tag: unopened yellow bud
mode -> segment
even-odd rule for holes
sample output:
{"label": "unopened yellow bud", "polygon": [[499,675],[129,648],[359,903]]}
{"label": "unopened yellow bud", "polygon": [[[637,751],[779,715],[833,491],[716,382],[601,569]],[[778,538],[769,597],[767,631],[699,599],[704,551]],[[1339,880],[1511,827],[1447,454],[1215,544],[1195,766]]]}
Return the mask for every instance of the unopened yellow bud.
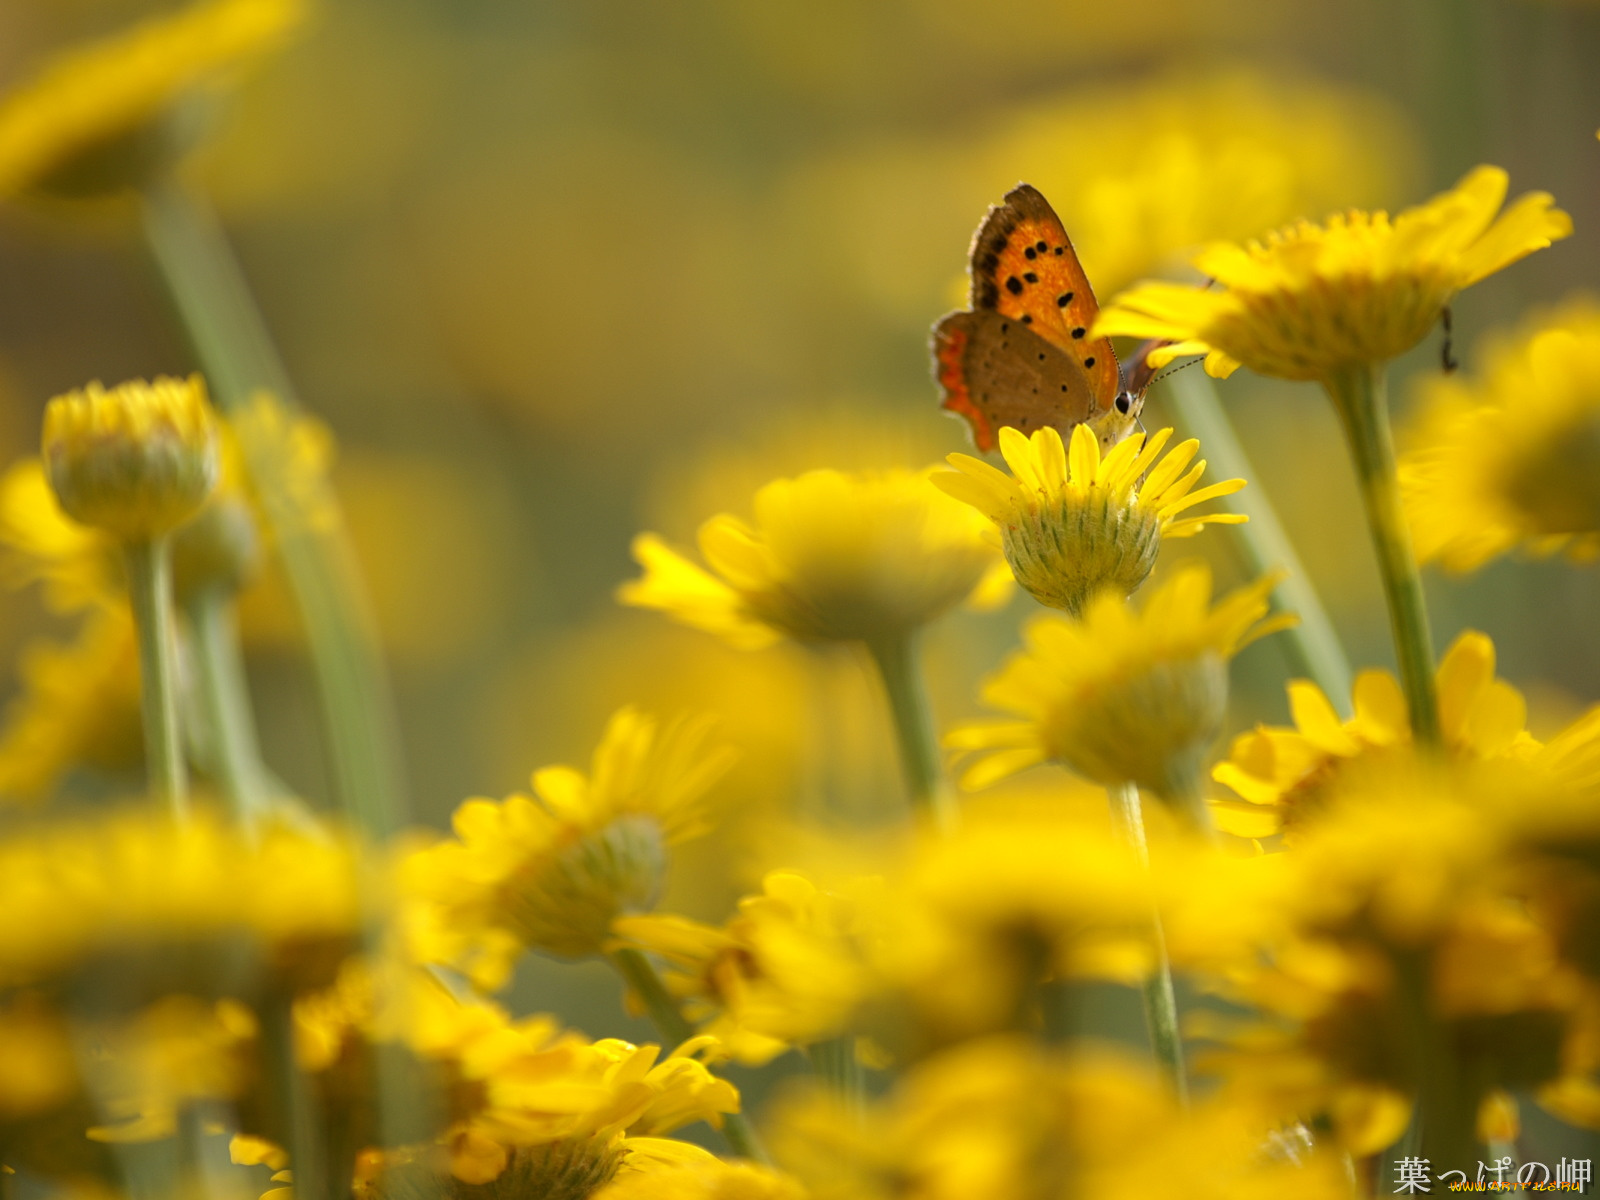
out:
{"label": "unopened yellow bud", "polygon": [[50,401],[44,417],[43,454],[46,472],[63,510],[71,519],[131,541],[162,537],[197,513],[215,485],[219,471],[218,434],[202,381],[198,375],[183,380],[161,377],[150,383],[133,380],[107,392],[98,382]]}
{"label": "unopened yellow bud", "polygon": [[203,507],[199,515],[184,525],[172,541],[174,592],[181,604],[211,588],[226,594],[237,592],[253,577],[260,563],[261,543],[254,515],[248,503],[236,494],[219,494]]}

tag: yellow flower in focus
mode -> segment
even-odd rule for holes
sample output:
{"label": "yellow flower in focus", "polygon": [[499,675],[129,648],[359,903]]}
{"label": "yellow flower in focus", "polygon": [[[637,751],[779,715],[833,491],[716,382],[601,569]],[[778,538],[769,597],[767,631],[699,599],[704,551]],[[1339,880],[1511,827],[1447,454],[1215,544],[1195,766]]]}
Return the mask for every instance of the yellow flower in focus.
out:
{"label": "yellow flower in focus", "polygon": [[614,917],[650,909],[657,900],[667,868],[667,847],[707,831],[704,795],[732,764],[732,750],[710,744],[710,721],[683,718],[663,725],[632,709],[622,709],[611,720],[595,752],[589,776],[567,766],[548,767],[533,773],[532,796],[516,794],[501,802],[473,798],[459,807],[452,820],[455,837],[412,854],[403,868],[406,890],[416,902],[410,920],[418,956],[457,967],[489,991],[504,983],[517,957],[529,947],[573,958],[602,952]]}
{"label": "yellow flower in focus", "polygon": [[1192,1197],[1266,1200],[1289,1196],[1310,1200],[1350,1195],[1333,1156],[1307,1152],[1303,1164],[1263,1152],[1274,1126],[1269,1115],[1242,1103],[1209,1101],[1185,1112],[1147,1069],[1109,1051],[1067,1055],[1018,1036],[968,1040],[912,1068],[889,1096],[858,1114],[817,1088],[791,1095],[774,1117],[771,1141],[777,1161],[796,1175],[815,1200],[970,1200],[975,1197],[1101,1198],[1123,1200]]}
{"label": "yellow flower in focus", "polygon": [[593,1194],[592,1200],[806,1200],[806,1193],[794,1179],[771,1168],[757,1164],[713,1160],[687,1163],[649,1172],[624,1172],[612,1183]]}
{"label": "yellow flower in focus", "polygon": [[1173,429],[1162,429],[1146,442],[1143,432],[1127,437],[1103,457],[1098,439],[1086,424],[1073,430],[1070,457],[1057,430],[1048,426],[1028,436],[1006,426],[999,431],[1000,449],[1013,473],[1009,477],[986,462],[961,453],[947,457],[957,471],[932,475],[933,484],[987,516],[998,528],[1005,556],[1017,581],[1042,604],[1078,615],[1088,598],[1104,588],[1130,596],[1148,576],[1163,539],[1192,536],[1209,523],[1242,523],[1247,517],[1224,513],[1179,519],[1179,514],[1204,501],[1241,490],[1246,482],[1237,478],[1192,491],[1207,465],[1203,459],[1185,473],[1199,449],[1198,440],[1187,440],[1160,458]]}
{"label": "yellow flower in focus", "polygon": [[1353,211],[1331,217],[1324,226],[1304,222],[1247,246],[1215,243],[1194,258],[1195,267],[1222,287],[1205,289],[1160,282],[1144,283],[1122,294],[1101,311],[1094,334],[1170,339],[1175,343],[1150,356],[1155,365],[1185,354],[1205,353],[1210,373],[1225,375],[1241,364],[1260,374],[1294,380],[1329,380],[1349,369],[1395,359],[1426,336],[1456,292],[1571,233],[1571,220],[1546,193],[1528,193],[1500,214],[1509,179],[1503,169],[1485,166],[1474,169],[1453,189],[1390,219],[1386,213]]}
{"label": "yellow flower in focus", "polygon": [[0,100],[0,198],[37,186],[97,191],[109,185],[134,182],[166,149],[153,125],[182,99],[219,83],[245,63],[278,46],[305,17],[305,0],[210,0],[174,14],[153,18],[116,36],[61,54],[35,77]]}
{"label": "yellow flower in focus", "polygon": [[737,1060],[758,1066],[796,1045],[804,1046],[840,1034],[868,985],[858,944],[854,906],[844,897],[824,892],[796,871],[774,871],[765,877],[762,894],[741,899],[738,914],[721,929],[669,914],[618,918],[612,930],[630,945],[662,956],[677,969],[665,978],[670,989],[690,1002],[689,1014]]}
{"label": "yellow flower in focus", "polygon": [[43,454],[45,472],[65,514],[76,521],[130,541],[165,536],[195,514],[210,494],[219,474],[217,425],[198,374],[183,381],[169,378],[127,382],[108,392],[98,382],[50,401],[44,417]]}
{"label": "yellow flower in focus", "polygon": [[1517,339],[1493,347],[1481,377],[1475,380],[1456,375],[1431,378],[1424,382],[1425,410],[1410,440],[1416,448],[1400,459],[1400,482],[1419,561],[1438,561],[1454,571],[1470,571],[1511,550],[1521,548],[1540,556],[1563,550],[1575,559],[1591,560],[1600,552],[1600,309],[1592,300],[1572,303],[1527,328]]}
{"label": "yellow flower in focus", "polygon": [[137,765],[143,757],[138,654],[131,618],[126,608],[109,608],[89,616],[71,645],[37,642],[25,648],[20,665],[22,692],[8,705],[0,738],[0,797],[28,801],[44,800],[73,767],[83,765],[114,769]]}
{"label": "yellow flower in focus", "polygon": [[[101,813],[91,822],[65,821],[20,832],[0,840],[0,909],[8,914],[0,930],[0,985],[16,986],[68,977],[95,981],[103,971],[131,992],[247,995],[255,987],[294,989],[322,986],[356,942],[361,928],[361,877],[355,848],[347,839],[329,834],[308,835],[269,825],[253,839],[202,813],[181,827],[159,813],[140,811]],[[241,955],[240,946],[253,947],[253,955]]]}
{"label": "yellow flower in focus", "polygon": [[645,570],[644,578],[623,585],[618,594],[623,603],[664,611],[684,623],[720,635],[740,646],[757,647],[787,636],[805,641],[880,640],[904,636],[965,600],[988,603],[1002,596],[1007,577],[995,549],[983,539],[984,520],[975,512],[931,487],[926,473],[900,470],[852,474],[820,469],[766,484],[755,496],[753,525],[725,513],[711,518],[699,530],[699,545],[709,572],[647,533],[635,538],[634,554]]}
{"label": "yellow flower in focus", "polygon": [[1189,804],[1205,753],[1220,732],[1227,698],[1227,662],[1247,644],[1294,621],[1290,616],[1265,619],[1275,576],[1268,576],[1212,604],[1210,569],[1197,562],[1180,567],[1134,612],[1118,594],[1104,593],[1090,603],[1081,621],[1046,614],[1031,621],[1025,630],[1026,650],[1014,656],[983,688],[984,702],[1019,716],[1017,721],[967,726],[948,735],[947,744],[959,751],[984,753],[963,775],[964,786],[978,788],[1039,763],[1055,759],[1102,785],[1135,782],[1180,805]]}
{"label": "yellow flower in focus", "polygon": [[[1243,802],[1213,802],[1219,827],[1243,837],[1264,837],[1281,830],[1292,832],[1323,814],[1338,795],[1360,792],[1368,779],[1390,771],[1414,749],[1408,713],[1399,681],[1387,670],[1371,669],[1359,674],[1353,688],[1354,717],[1342,722],[1331,703],[1315,684],[1301,679],[1288,684],[1294,729],[1262,726],[1235,739],[1227,760],[1214,766],[1211,776],[1241,797]],[[1465,764],[1504,758],[1526,759],[1540,748],[1525,730],[1526,702],[1518,690],[1495,676],[1495,649],[1488,636],[1471,631],[1461,634],[1446,652],[1437,671],[1442,742],[1449,755]]]}

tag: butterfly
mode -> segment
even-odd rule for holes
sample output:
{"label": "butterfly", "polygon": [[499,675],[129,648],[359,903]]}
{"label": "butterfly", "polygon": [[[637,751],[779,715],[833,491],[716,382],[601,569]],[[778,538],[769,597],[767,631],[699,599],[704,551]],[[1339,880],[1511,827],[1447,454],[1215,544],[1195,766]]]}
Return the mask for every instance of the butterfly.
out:
{"label": "butterfly", "polygon": [[979,450],[996,449],[999,427],[1010,426],[1026,433],[1051,425],[1067,438],[1078,424],[1088,424],[1108,449],[1135,429],[1153,372],[1146,363],[1147,346],[1141,349],[1130,375],[1119,363],[1109,339],[1089,337],[1099,307],[1061,220],[1039,190],[1021,183],[988,211],[970,247],[970,310],[951,313],[939,321],[932,333],[936,375],[945,395],[941,406],[967,419]]}

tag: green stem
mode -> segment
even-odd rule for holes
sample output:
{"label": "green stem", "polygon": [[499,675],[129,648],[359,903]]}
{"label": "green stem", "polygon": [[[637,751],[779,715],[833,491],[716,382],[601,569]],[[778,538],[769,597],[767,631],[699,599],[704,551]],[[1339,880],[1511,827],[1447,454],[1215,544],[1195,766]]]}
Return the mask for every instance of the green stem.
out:
{"label": "green stem", "polygon": [[1174,755],[1166,765],[1165,779],[1158,791],[1161,797],[1185,822],[1191,831],[1208,841],[1215,842],[1218,836],[1205,796],[1204,774],[1202,761],[1198,756]]}
{"label": "green stem", "polygon": [[1465,1170],[1472,1179],[1472,1166],[1484,1156],[1484,1148],[1477,1139],[1476,1127],[1479,1104],[1489,1089],[1457,1052],[1451,1040],[1449,1027],[1433,1012],[1429,964],[1424,954],[1404,955],[1397,964],[1396,985],[1414,1058],[1411,1066],[1418,1086],[1412,1134],[1417,1140],[1417,1153],[1431,1162],[1434,1175],[1450,1170]]}
{"label": "green stem", "polygon": [[831,1088],[840,1099],[844,1101],[851,1111],[859,1114],[863,1105],[863,1084],[860,1065],[856,1055],[855,1038],[848,1033],[812,1044],[805,1050],[814,1073]]}
{"label": "green stem", "polygon": [[914,810],[930,814],[939,830],[949,831],[957,822],[953,798],[943,780],[935,727],[919,668],[916,636],[909,633],[880,637],[866,643],[885,687],[907,790]]}
{"label": "green stem", "polygon": [[295,1056],[292,999],[286,996],[270,998],[263,1009],[262,1049],[271,1105],[282,1129],[283,1145],[289,1156],[295,1200],[324,1200],[347,1193],[349,1186],[341,1187],[329,1177],[330,1165],[321,1133],[323,1127],[308,1081]]}
{"label": "green stem", "polygon": [[249,695],[235,631],[229,593],[219,588],[207,588],[192,597],[186,608],[193,636],[199,697],[210,733],[210,768],[241,826],[250,830],[264,815],[265,801],[262,768]]}
{"label": "green stem", "polygon": [[1440,736],[1432,644],[1422,586],[1400,500],[1396,462],[1387,409],[1386,378],[1382,364],[1366,364],[1343,371],[1324,383],[1341,419],[1358,478],[1385,592],[1400,673],[1407,700],[1414,737],[1422,745],[1438,745]]}
{"label": "green stem", "polygon": [[1346,654],[1324,606],[1281,523],[1218,398],[1214,382],[1200,370],[1173,374],[1165,383],[1166,396],[1183,427],[1201,442],[1202,451],[1218,478],[1245,478],[1251,485],[1229,499],[1230,507],[1250,518],[1246,523],[1229,527],[1251,575],[1257,577],[1278,566],[1288,571],[1288,577],[1274,590],[1274,610],[1296,612],[1301,622],[1286,632],[1281,641],[1293,660],[1292,669],[1315,682],[1343,716],[1349,717],[1352,675]]}
{"label": "green stem", "polygon": [[[1156,968],[1142,986],[1142,995],[1145,1018],[1155,1057],[1168,1077],[1180,1103],[1188,1104],[1188,1089],[1171,967],[1159,914],[1152,907],[1151,918]],[[1140,870],[1148,877],[1150,865],[1138,788],[1132,784],[1121,784],[1108,789],[1113,827],[1119,839],[1133,851]]]}
{"label": "green stem", "polygon": [[[611,952],[609,959],[626,984],[643,1003],[658,1032],[672,1049],[694,1036],[694,1030],[648,958],[639,950],[624,948]],[[731,1150],[737,1155],[754,1161],[766,1163],[771,1161],[752,1125],[742,1113],[724,1114],[722,1133]]]}
{"label": "green stem", "polygon": [[185,764],[183,760],[176,699],[174,626],[172,615],[172,585],[168,542],[164,537],[125,542],[125,556],[129,596],[138,638],[144,735],[149,781],[152,792],[164,799],[178,820],[186,820],[190,814]]}
{"label": "green stem", "polygon": [[[264,515],[305,623],[325,721],[338,803],[370,836],[382,839],[401,824],[401,789],[397,735],[387,681],[372,624],[339,520],[308,521],[277,485],[278,464],[271,453],[246,439],[242,445],[247,468],[263,500]],[[296,403],[293,386],[222,228],[200,198],[171,178],[150,184],[143,195],[145,236],[220,406],[234,412],[265,389],[291,408]]]}

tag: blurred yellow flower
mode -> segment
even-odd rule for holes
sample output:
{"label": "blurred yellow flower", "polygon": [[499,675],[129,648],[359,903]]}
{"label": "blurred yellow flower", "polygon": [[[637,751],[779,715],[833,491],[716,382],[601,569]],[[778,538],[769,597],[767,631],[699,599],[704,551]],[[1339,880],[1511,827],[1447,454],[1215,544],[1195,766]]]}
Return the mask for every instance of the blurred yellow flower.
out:
{"label": "blurred yellow flower", "polygon": [[1401,486],[1419,561],[1439,561],[1454,571],[1471,571],[1505,552],[1520,548],[1540,556],[1563,550],[1575,559],[1591,560],[1600,552],[1600,304],[1580,299],[1529,324],[1516,337],[1493,346],[1479,379],[1442,375],[1425,380],[1422,393],[1426,407],[1409,440],[1414,447],[1400,462]]}
{"label": "blurred yellow flower", "polygon": [[239,1095],[249,1077],[258,1029],[254,1013],[234,1000],[204,1001],[191,996],[175,995],[163,998],[134,1015],[95,1027],[84,1069],[101,1104],[101,1123],[86,1132],[91,1139],[112,1142],[142,1142],[169,1138],[176,1132],[178,1114],[188,1105],[205,1100],[229,1100]]}
{"label": "blurred yellow flower", "polygon": [[1130,435],[1103,457],[1098,438],[1086,424],[1073,430],[1070,457],[1057,430],[1049,426],[1029,436],[1008,427],[1000,429],[1000,449],[1013,473],[1009,476],[980,459],[960,453],[947,456],[956,471],[933,474],[933,484],[984,514],[998,527],[1006,559],[1019,583],[1041,603],[1079,616],[1085,602],[1104,587],[1130,596],[1150,573],[1162,540],[1195,535],[1208,523],[1239,524],[1247,517],[1225,513],[1179,519],[1178,514],[1204,501],[1241,490],[1246,482],[1237,478],[1192,491],[1207,465],[1203,460],[1184,473],[1200,448],[1197,440],[1187,440],[1160,458],[1173,429],[1164,428],[1147,441],[1143,432]]}
{"label": "blurred yellow flower", "polygon": [[97,382],[50,400],[45,412],[42,455],[45,473],[65,514],[75,521],[127,540],[164,536],[194,515],[212,492],[220,472],[217,424],[199,375],[183,380],[162,377],[148,383],[135,379],[108,391]]}
{"label": "blurred yellow flower", "polygon": [[56,612],[71,612],[121,599],[125,591],[122,560],[113,538],[74,521],[64,513],[46,477],[43,462],[35,457],[15,462],[0,480],[0,545],[4,546],[4,581],[18,587],[40,582],[47,605]]}
{"label": "blurred yellow flower", "polygon": [[[1594,1070],[1595,1008],[1576,971],[1561,960],[1556,940],[1530,909],[1498,802],[1504,800],[1504,779],[1480,766],[1464,770],[1419,763],[1372,778],[1300,837],[1291,853],[1269,857],[1281,883],[1270,901],[1279,930],[1214,981],[1224,995],[1263,1016],[1198,1024],[1190,1032],[1231,1045],[1209,1064],[1233,1084],[1308,1122],[1326,1118],[1342,1144],[1357,1155],[1378,1151],[1402,1132],[1414,1097],[1437,1120],[1435,1152],[1455,1139],[1448,1161],[1459,1161],[1478,1124],[1480,1138],[1506,1117],[1501,1092],[1544,1087]],[[1260,890],[1235,892],[1234,901],[1263,902]]]}
{"label": "blurred yellow flower", "polygon": [[1021,721],[968,725],[945,739],[955,750],[985,754],[963,776],[964,786],[978,788],[1043,761],[1057,760],[1102,785],[1134,781],[1181,806],[1188,803],[1205,753],[1220,732],[1227,699],[1227,661],[1246,645],[1293,622],[1290,616],[1267,619],[1268,595],[1278,578],[1269,575],[1211,605],[1211,572],[1203,563],[1184,564],[1148,597],[1137,613],[1118,595],[1106,592],[1090,603],[1081,621],[1047,614],[1033,619],[1024,631],[1028,649],[1015,655],[983,688],[984,702],[1015,714]]}
{"label": "blurred yellow flower", "polygon": [[592,1195],[591,1200],[806,1200],[805,1190],[791,1177],[759,1164],[712,1159],[671,1166],[646,1173],[625,1171],[613,1182]]}
{"label": "blurred yellow flower", "polygon": [[738,914],[721,928],[667,914],[621,917],[612,925],[616,935],[630,945],[662,956],[676,969],[665,976],[669,989],[690,1002],[689,1014],[736,1059],[758,1066],[796,1045],[803,1046],[840,1034],[867,987],[854,907],[847,898],[819,890],[811,881],[794,871],[774,871],[763,882],[763,893],[740,900]]}
{"label": "blurred yellow flower", "polygon": [[1233,1101],[1207,1102],[1186,1113],[1148,1070],[1109,1050],[1068,1055],[1019,1036],[971,1040],[916,1065],[891,1093],[860,1115],[821,1090],[791,1094],[771,1123],[776,1160],[796,1175],[816,1200],[968,1200],[973,1197],[1035,1197],[1052,1200],[1083,1196],[1120,1200],[1199,1196],[1247,1200],[1347,1197],[1349,1188],[1331,1155],[1306,1153],[1304,1163],[1263,1152],[1274,1127],[1269,1113]]}
{"label": "blurred yellow flower", "polygon": [[623,603],[661,610],[681,621],[747,647],[763,646],[785,636],[803,640],[877,640],[907,635],[964,600],[994,602],[1010,579],[994,547],[982,539],[983,519],[929,485],[927,472],[899,470],[853,474],[821,469],[769,483],[754,495],[754,525],[724,513],[702,525],[698,541],[710,572],[675,551],[652,533],[635,538],[634,555],[645,569],[644,578],[623,585],[618,594]]}
{"label": "blurred yellow flower", "polygon": [[[1294,834],[1305,822],[1317,820],[1338,795],[1362,791],[1363,782],[1394,768],[1397,757],[1412,753],[1412,733],[1404,697],[1397,679],[1387,670],[1369,669],[1358,676],[1353,689],[1354,716],[1342,723],[1330,701],[1315,684],[1301,679],[1289,683],[1289,700],[1295,728],[1259,727],[1234,739],[1228,759],[1214,766],[1211,776],[1241,797],[1243,802],[1215,801],[1211,807],[1221,828],[1244,837],[1265,837],[1281,829]],[[1468,630],[1456,638],[1437,668],[1442,744],[1452,756],[1466,763],[1509,757],[1524,759],[1538,750],[1538,743],[1525,731],[1526,703],[1515,687],[1495,677],[1495,649],[1488,636]]]}
{"label": "blurred yellow flower", "polygon": [[10,1150],[9,1123],[55,1108],[72,1098],[79,1090],[79,1074],[69,1020],[40,994],[25,991],[11,995],[0,1009],[0,1079],[0,1145]]}
{"label": "blurred yellow flower", "polygon": [[1102,311],[1094,333],[1171,339],[1175,343],[1152,354],[1155,365],[1185,354],[1207,354],[1207,370],[1224,376],[1242,364],[1261,374],[1294,380],[1329,380],[1347,370],[1394,359],[1426,336],[1456,292],[1571,233],[1571,220],[1546,193],[1528,193],[1500,214],[1509,178],[1501,168],[1481,166],[1465,176],[1455,188],[1391,220],[1385,212],[1336,214],[1321,226],[1306,221],[1246,246],[1218,242],[1194,257],[1195,268],[1224,287],[1204,289],[1162,282],[1144,283],[1119,296]]}
{"label": "blurred yellow flower", "polygon": [[0,797],[29,801],[46,799],[72,767],[84,765],[115,769],[138,765],[143,755],[138,654],[132,621],[126,608],[108,608],[88,616],[71,645],[37,642],[25,648],[19,668],[21,692],[7,707],[0,737]]}
{"label": "blurred yellow flower", "polygon": [[[986,112],[980,132],[964,127],[935,140],[873,140],[856,149],[802,163],[785,191],[785,232],[812,271],[820,265],[838,276],[835,291],[905,326],[927,323],[930,311],[964,302],[960,252],[984,203],[1021,178],[1047,195],[1063,222],[1101,299],[1137,281],[1182,266],[1195,249],[1218,239],[1243,240],[1302,217],[1349,205],[1382,206],[1408,194],[1421,158],[1408,114],[1370,90],[1332,84],[1306,75],[1224,67],[1121,78],[1042,96],[1012,109]],[[1171,29],[1170,15],[1155,22]]]}
{"label": "blurred yellow flower", "polygon": [[532,796],[516,794],[502,802],[473,798],[459,807],[452,820],[455,837],[411,854],[402,868],[405,887],[412,900],[411,931],[419,957],[463,969],[480,987],[491,990],[504,983],[517,957],[529,947],[572,958],[603,952],[614,917],[654,907],[663,883],[669,846],[707,831],[704,795],[732,764],[732,750],[711,743],[711,723],[705,719],[679,719],[664,724],[627,707],[613,716],[595,751],[589,776],[569,766],[545,767],[532,775]]}
{"label": "blurred yellow flower", "polygon": [[[98,813],[92,821],[63,821],[18,832],[0,840],[0,906],[9,916],[0,929],[0,984],[14,986],[59,978],[116,978],[123,995],[172,992],[243,996],[266,984],[283,990],[323,985],[355,943],[360,929],[361,866],[351,841],[330,833],[305,834],[270,825],[251,838],[201,812],[181,828],[162,814],[138,810]],[[254,947],[254,955],[240,955],[240,945]]]}
{"label": "blurred yellow flower", "polygon": [[245,63],[278,46],[305,17],[305,0],[210,0],[176,13],[154,18],[111,38],[62,53],[27,83],[9,93],[0,104],[0,198],[37,186],[100,190],[99,185],[137,182],[137,171],[162,150],[181,150],[181,145],[163,146],[151,127],[161,115],[183,99],[219,83]]}
{"label": "blurred yellow flower", "polygon": [[[919,1035],[932,1045],[1025,1025],[1039,1001],[1039,985],[1046,980],[1103,979],[1135,984],[1154,964],[1150,893],[1136,859],[1112,834],[1109,823],[1034,812],[1007,813],[971,808],[950,836],[921,835],[878,893],[871,959],[885,989],[893,989],[916,1016]],[[890,1048],[909,1053],[922,1049],[902,1023],[878,1035]]]}

